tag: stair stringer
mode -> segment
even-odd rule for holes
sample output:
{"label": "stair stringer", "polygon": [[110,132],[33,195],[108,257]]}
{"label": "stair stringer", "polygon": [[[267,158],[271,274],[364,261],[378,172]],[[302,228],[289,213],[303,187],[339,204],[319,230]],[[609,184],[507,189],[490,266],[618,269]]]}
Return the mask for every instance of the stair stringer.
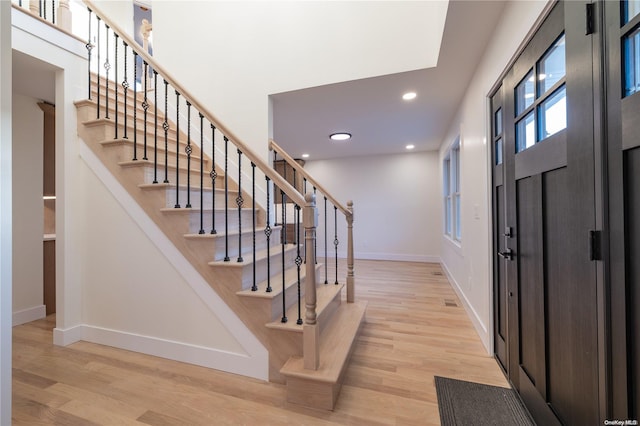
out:
{"label": "stair stringer", "polygon": [[203,277],[192,264],[149,216],[91,149],[87,143],[79,136],[80,146],[79,151],[82,159],[120,204],[125,211],[173,266],[208,308],[228,329],[246,353],[237,353],[175,342],[168,342],[148,336],[142,336],[122,331],[105,329],[84,324],[79,330],[74,329],[67,332],[79,339],[149,354],[265,380],[269,380],[269,351]]}

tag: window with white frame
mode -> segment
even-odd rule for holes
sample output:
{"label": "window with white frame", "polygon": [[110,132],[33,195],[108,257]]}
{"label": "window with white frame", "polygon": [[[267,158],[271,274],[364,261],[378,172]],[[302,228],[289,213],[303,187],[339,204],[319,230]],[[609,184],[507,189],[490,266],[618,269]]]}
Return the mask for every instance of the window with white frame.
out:
{"label": "window with white frame", "polygon": [[450,147],[443,161],[443,184],[444,206],[444,231],[447,236],[459,242],[461,241],[461,213],[460,168],[460,143],[458,137],[455,142]]}

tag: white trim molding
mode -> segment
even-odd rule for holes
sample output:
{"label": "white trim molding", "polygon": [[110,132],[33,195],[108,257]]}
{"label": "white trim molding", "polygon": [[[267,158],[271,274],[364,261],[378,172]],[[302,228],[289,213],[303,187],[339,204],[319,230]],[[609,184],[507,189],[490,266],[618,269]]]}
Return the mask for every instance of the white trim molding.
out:
{"label": "white trim molding", "polygon": [[237,353],[180,342],[100,327],[83,324],[66,330],[54,329],[54,344],[65,346],[78,341],[83,341],[105,345],[131,351],[201,366],[236,374],[267,380],[260,362],[256,362],[256,357],[241,353]]}
{"label": "white trim molding", "polygon": [[18,325],[24,324],[33,321],[47,317],[46,316],[46,305],[41,305],[33,307],[14,312],[13,313],[13,319],[12,323],[14,327]]}
{"label": "white trim molding", "polygon": [[[357,252],[353,255],[355,259],[368,260],[376,260],[399,261],[412,262],[435,263],[440,263],[441,261],[440,256],[394,253],[363,252]],[[341,257],[339,251],[339,257]]]}

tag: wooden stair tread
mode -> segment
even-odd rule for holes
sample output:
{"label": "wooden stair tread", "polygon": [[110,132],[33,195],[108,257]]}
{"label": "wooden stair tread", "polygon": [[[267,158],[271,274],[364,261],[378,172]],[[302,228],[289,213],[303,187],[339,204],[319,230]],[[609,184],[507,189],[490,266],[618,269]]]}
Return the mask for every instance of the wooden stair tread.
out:
{"label": "wooden stair tread", "polygon": [[[266,299],[273,299],[276,297],[281,295],[282,291],[282,273],[280,273],[271,277],[272,288],[272,292],[266,292],[267,284],[267,280],[261,282],[257,284],[257,290],[253,291],[250,289],[238,291],[236,294],[242,297],[250,297]],[[297,285],[297,268],[290,268],[285,271],[285,289],[287,289],[294,285]],[[306,268],[301,265],[300,277],[301,281],[306,277]],[[316,270],[318,270],[321,265],[316,265]]]}
{"label": "wooden stair tread", "polygon": [[[224,232],[218,231],[217,233],[213,234],[206,232],[203,234],[192,233],[184,234],[185,239],[216,239],[221,238],[225,236]],[[227,234],[230,236],[237,236],[240,232],[237,230],[232,230]],[[256,226],[256,233],[263,232],[266,226]],[[243,235],[252,233],[252,228],[248,230],[243,230]],[[273,230],[280,227],[272,227],[272,231]],[[200,209],[195,209],[197,212]],[[223,209],[215,209],[218,210],[225,210]],[[276,245],[271,246],[276,248]],[[194,209],[186,209],[189,210],[194,210]],[[175,208],[170,210],[176,210]]]}
{"label": "wooden stair tread", "polygon": [[291,357],[285,364],[280,371],[284,376],[328,383],[337,383],[344,369],[352,348],[353,344],[365,315],[367,301],[359,301],[354,303],[343,303],[333,316],[330,323],[320,336],[320,364],[318,370],[305,369],[303,358],[298,356]]}
{"label": "wooden stair tread", "polygon": [[[234,257],[229,261],[214,261],[208,262],[209,265],[215,267],[243,267],[252,264],[254,260],[252,253],[248,253],[245,255],[243,255],[243,262],[237,262]],[[270,253],[271,257],[282,254],[282,245],[278,245],[270,248]],[[256,252],[256,260],[259,261],[267,258],[267,251],[268,250],[264,249]],[[295,245],[286,245],[285,252],[295,250]]]}
{"label": "wooden stair tread", "polygon": [[[154,161],[149,159],[145,160],[141,158],[137,160],[130,160],[118,162],[118,165],[124,168],[143,167],[155,167]],[[180,162],[179,170],[187,172],[187,167],[182,164],[187,162],[184,160]],[[199,175],[199,167],[193,167],[190,169],[190,173]],[[176,169],[175,164],[168,164],[167,168],[175,172]],[[164,167],[164,163],[158,162],[158,167]],[[204,161],[209,161],[205,159]]]}
{"label": "wooden stair tread", "polygon": [[[160,182],[156,183],[147,183],[139,184],[138,187],[143,190],[158,190],[175,189],[177,184],[170,182],[166,183],[164,182]],[[190,189],[199,191],[201,186],[197,185],[192,185]],[[204,186],[202,189],[205,191],[211,191],[213,188],[210,186]],[[180,184],[178,188],[187,190],[187,184]],[[220,188],[216,187],[215,190],[217,192],[224,192],[224,188]],[[239,191],[230,189],[227,191],[230,193],[236,193]]]}
{"label": "wooden stair tread", "polygon": [[[320,317],[325,308],[333,301],[336,294],[341,292],[345,284],[343,283],[337,285],[333,284],[316,284],[316,295],[317,299],[316,304],[316,312],[318,317]],[[287,323],[283,323],[279,320],[273,321],[266,324],[267,328],[303,333],[303,326],[296,323],[298,313],[297,312],[297,303],[287,309],[286,315],[288,319]],[[301,310],[302,317],[304,318],[305,309],[303,300]]]}
{"label": "wooden stair tread", "polygon": [[[187,213],[198,212],[199,213],[201,209],[196,207],[189,208],[185,207],[173,208],[175,207],[164,207],[159,210],[164,213],[180,213],[182,214]],[[204,208],[202,212],[212,212],[213,209],[209,208]],[[224,207],[214,209],[217,211],[223,212],[225,211]],[[230,207],[229,211],[232,211],[237,214],[237,206],[232,209]],[[242,208],[242,211],[250,211],[254,210],[251,208]],[[251,231],[248,230],[243,230],[243,233],[247,233]]]}
{"label": "wooden stair tread", "polygon": [[[134,139],[132,138],[117,137],[119,138],[101,140],[99,144],[104,147],[134,145]],[[164,158],[164,140],[158,141],[157,150]],[[147,138],[147,150],[153,152],[154,148],[153,142],[153,135],[151,139]],[[137,141],[138,149],[143,149],[144,139],[141,141]],[[174,156],[176,150],[171,147],[167,151]],[[182,150],[178,151],[182,157],[186,158],[187,154]],[[177,140],[169,138],[168,142],[175,144]],[[186,140],[184,144],[181,140],[180,145],[183,149],[187,144]],[[202,158],[192,153],[191,158]],[[194,144],[194,150],[199,147]],[[209,159],[205,157],[205,162],[209,161]]]}

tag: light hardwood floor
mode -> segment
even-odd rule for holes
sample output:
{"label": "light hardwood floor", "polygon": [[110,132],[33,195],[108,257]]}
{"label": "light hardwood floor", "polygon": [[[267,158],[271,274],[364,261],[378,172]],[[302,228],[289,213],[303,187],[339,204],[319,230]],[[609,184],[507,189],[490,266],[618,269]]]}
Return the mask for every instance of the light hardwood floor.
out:
{"label": "light hardwood floor", "polygon": [[334,412],[327,412],[303,408],[286,403],[284,386],[154,357],[80,341],[67,347],[52,346],[53,316],[13,328],[13,425],[93,425],[140,424],[163,425],[269,425],[286,424],[421,425],[440,424],[433,375],[443,376],[502,386],[509,386],[495,360],[486,353],[463,307],[437,264],[377,261],[356,261],[356,299],[369,301],[366,319],[346,373],[346,378]]}

